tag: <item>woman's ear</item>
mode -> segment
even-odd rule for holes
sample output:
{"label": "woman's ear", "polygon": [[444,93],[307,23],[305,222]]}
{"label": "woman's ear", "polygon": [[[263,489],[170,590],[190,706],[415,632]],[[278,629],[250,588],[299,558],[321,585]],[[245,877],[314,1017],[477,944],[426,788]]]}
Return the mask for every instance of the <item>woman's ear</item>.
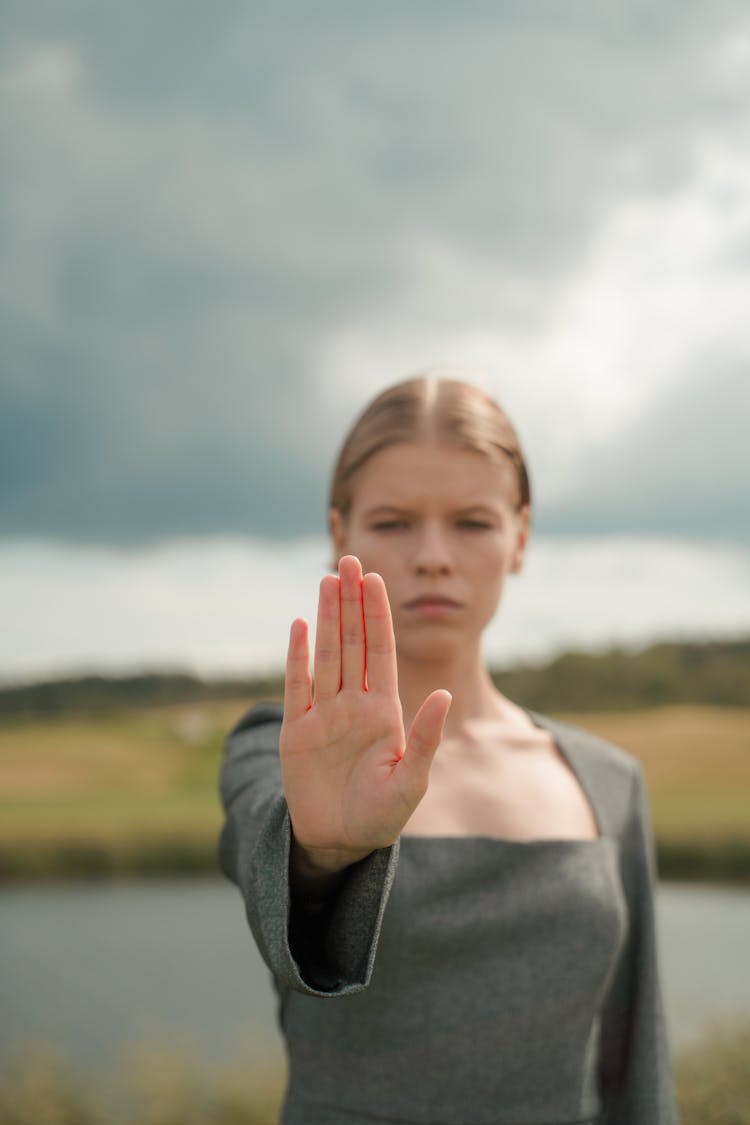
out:
{"label": "woman's ear", "polygon": [[517,538],[510,568],[511,573],[520,573],[522,569],[526,548],[530,532],[530,507],[528,504],[522,506],[519,510],[517,516],[518,521],[517,530]]}
{"label": "woman's ear", "polygon": [[346,548],[346,524],[345,517],[339,509],[333,507],[329,509],[328,517],[329,529],[333,545],[334,557],[334,562],[333,569],[336,570],[338,561],[341,556],[347,553]]}

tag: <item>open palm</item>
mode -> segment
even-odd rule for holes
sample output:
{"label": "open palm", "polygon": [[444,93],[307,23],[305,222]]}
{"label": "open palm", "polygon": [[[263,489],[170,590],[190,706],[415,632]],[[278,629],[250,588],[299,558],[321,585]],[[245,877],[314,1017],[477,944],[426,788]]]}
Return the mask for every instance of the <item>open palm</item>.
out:
{"label": "open palm", "polygon": [[382,578],[373,572],[363,576],[359,559],[346,555],[339,563],[339,576],[329,575],[321,581],[314,662],[314,701],[310,674],[307,622],[297,618],[292,625],[286,669],[284,717],[280,738],[282,775],[295,841],[320,869],[338,870],[395,841],[426,790],[430,766],[439,742],[451,699],[449,692],[438,690],[426,697],[406,737],[398,691],[396,651],[388,597]]}

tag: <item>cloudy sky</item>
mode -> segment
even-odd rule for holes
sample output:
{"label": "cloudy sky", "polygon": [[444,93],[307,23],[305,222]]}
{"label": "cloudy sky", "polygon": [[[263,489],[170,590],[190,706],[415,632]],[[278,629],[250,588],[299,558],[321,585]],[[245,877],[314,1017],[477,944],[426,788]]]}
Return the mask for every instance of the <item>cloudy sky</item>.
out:
{"label": "cloudy sky", "polygon": [[327,476],[344,428],[373,392],[426,365],[463,373],[495,394],[514,417],[530,462],[536,503],[533,548],[486,643],[493,660],[545,654],[562,647],[645,642],[655,637],[737,635],[750,632],[750,18],[745,3],[579,4],[289,4],[160,2],[139,6],[5,2],[0,22],[0,677],[6,680],[83,669],[182,666],[209,672],[277,667],[283,659],[288,623],[298,612],[314,617],[316,587],[327,560],[324,526]]}

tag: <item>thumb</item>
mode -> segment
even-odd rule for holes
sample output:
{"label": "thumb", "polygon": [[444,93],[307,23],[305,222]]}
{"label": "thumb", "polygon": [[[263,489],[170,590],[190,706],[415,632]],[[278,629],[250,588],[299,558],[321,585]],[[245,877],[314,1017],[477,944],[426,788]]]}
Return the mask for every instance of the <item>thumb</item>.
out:
{"label": "thumb", "polygon": [[447,715],[452,702],[452,696],[447,690],[439,689],[428,696],[421,706],[414,718],[408,734],[403,762],[415,786],[422,795],[426,791],[431,764],[441,740]]}

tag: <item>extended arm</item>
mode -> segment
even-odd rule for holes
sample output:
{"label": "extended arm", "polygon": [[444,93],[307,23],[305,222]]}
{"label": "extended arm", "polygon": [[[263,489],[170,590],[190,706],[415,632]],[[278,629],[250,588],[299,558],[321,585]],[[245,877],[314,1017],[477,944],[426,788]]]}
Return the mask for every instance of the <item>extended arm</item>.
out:
{"label": "extended arm", "polygon": [[380,923],[395,869],[400,831],[426,789],[431,760],[439,742],[451,696],[438,690],[427,698],[405,739],[397,690],[395,646],[385,586],[377,574],[363,576],[357,559],[342,559],[340,578],[328,575],[321,583],[315,663],[315,695],[312,699],[306,623],[299,618],[291,627],[282,724],[279,713],[248,715],[230,735],[222,775],[222,796],[227,816],[220,843],[221,867],[243,892],[248,919],[261,953],[280,984],[322,996],[357,991],[367,985],[372,969]]}
{"label": "extended arm", "polygon": [[361,990],[369,982],[381,920],[397,861],[398,846],[375,852],[340,875],[336,890],[321,907],[294,894],[290,877],[291,826],[282,786],[278,747],[282,713],[279,706],[262,704],[247,713],[229,736],[221,774],[221,794],[227,817],[219,840],[219,860],[223,871],[241,890],[248,920],[260,952],[279,985],[318,995],[344,994]]}

